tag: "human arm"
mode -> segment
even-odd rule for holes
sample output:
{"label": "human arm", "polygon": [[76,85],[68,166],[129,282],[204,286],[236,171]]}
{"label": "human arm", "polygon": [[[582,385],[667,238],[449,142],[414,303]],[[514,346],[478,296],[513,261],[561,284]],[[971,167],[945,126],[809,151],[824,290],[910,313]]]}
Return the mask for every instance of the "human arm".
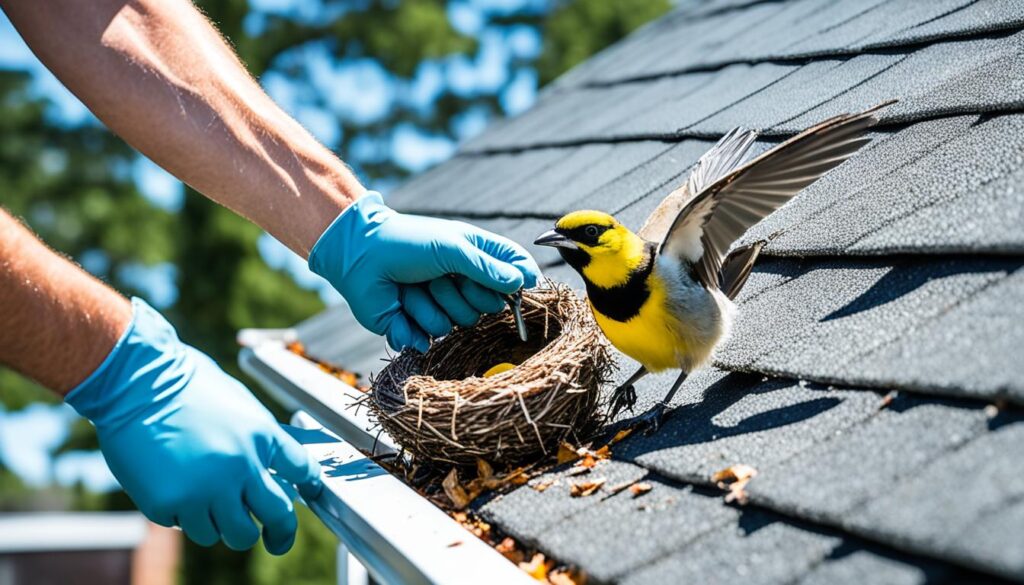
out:
{"label": "human arm", "polygon": [[196,542],[207,546],[221,540],[236,550],[252,547],[261,534],[249,513],[263,524],[264,545],[277,555],[290,549],[297,525],[292,503],[278,482],[294,483],[306,496],[315,496],[320,468],[249,392],[202,353],[180,341],[170,324],[141,300],[130,302],[45,246],[17,221],[0,209],[0,362],[66,396],[66,401],[96,426],[101,449],[112,472],[142,512],[153,521],[166,526],[178,525]]}
{"label": "human arm", "polygon": [[[317,257],[310,257],[310,266],[343,294],[360,323],[386,338],[395,349],[411,346],[424,350],[430,337],[446,334],[453,324],[469,325],[482,313],[502,310],[500,294],[535,285],[540,269],[525,250],[503,238],[463,223],[396,214],[366,192],[345,165],[269,99],[210,23],[186,0],[0,0],[0,4],[35,53],[105,124],[154,161],[207,196],[252,220],[304,258],[319,241]],[[358,210],[343,214],[356,199]],[[368,230],[367,215],[376,218]]]}

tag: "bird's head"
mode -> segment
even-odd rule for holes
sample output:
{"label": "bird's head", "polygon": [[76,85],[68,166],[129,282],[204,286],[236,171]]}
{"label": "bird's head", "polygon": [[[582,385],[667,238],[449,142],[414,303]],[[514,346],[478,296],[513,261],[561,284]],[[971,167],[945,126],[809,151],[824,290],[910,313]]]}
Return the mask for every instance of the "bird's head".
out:
{"label": "bird's head", "polygon": [[579,271],[594,260],[619,259],[629,262],[635,254],[642,254],[643,245],[642,240],[610,215],[599,211],[584,210],[570,213],[564,216],[557,221],[554,229],[544,233],[535,240],[534,244],[555,247],[566,262]]}

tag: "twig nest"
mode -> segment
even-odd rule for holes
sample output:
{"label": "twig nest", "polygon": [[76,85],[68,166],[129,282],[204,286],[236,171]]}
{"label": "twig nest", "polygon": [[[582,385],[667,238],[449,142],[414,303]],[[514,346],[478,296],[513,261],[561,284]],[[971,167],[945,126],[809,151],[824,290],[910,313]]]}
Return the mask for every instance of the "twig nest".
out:
{"label": "twig nest", "polygon": [[[521,464],[555,451],[563,440],[587,435],[599,422],[599,389],[615,367],[607,344],[584,301],[567,286],[550,283],[546,287],[523,292],[522,313],[528,329],[528,342],[520,341],[510,311],[484,316],[475,327],[459,328],[432,346],[425,355],[408,349],[395,357],[372,382],[371,406],[384,429],[418,460],[471,466],[478,458],[497,463]],[[498,364],[517,363],[513,369],[483,377]]]}

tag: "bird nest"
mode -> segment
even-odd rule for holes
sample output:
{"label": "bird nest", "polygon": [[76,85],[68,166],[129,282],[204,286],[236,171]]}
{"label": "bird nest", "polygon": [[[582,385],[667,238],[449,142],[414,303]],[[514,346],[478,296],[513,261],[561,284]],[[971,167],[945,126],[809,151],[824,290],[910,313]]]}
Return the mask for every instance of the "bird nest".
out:
{"label": "bird nest", "polygon": [[[473,327],[456,329],[423,354],[407,350],[398,355],[373,379],[370,404],[384,430],[418,460],[471,466],[478,459],[507,465],[527,463],[555,450],[563,440],[584,437],[599,425],[599,388],[615,367],[609,348],[584,301],[565,285],[552,284],[523,293],[522,314],[528,330],[528,342],[521,342],[510,311],[484,317]],[[507,361],[517,365],[513,369],[486,378],[482,375],[494,366]]]}

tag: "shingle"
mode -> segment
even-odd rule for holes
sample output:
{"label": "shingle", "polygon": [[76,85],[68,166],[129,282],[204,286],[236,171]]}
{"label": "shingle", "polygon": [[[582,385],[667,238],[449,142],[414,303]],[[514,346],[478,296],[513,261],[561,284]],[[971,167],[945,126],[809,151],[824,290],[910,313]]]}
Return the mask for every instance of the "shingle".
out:
{"label": "shingle", "polygon": [[684,549],[626,577],[622,582],[629,585],[679,583],[728,584],[742,583],[749,585],[788,583],[799,577],[818,564],[843,542],[839,536],[809,531],[778,520],[774,517],[752,510],[744,510],[738,527],[728,526],[710,534]]}
{"label": "shingle", "polygon": [[776,82],[798,69],[796,65],[783,65],[765,63],[751,66],[743,64],[734,65],[712,73],[700,73],[688,74],[673,78],[679,84],[692,90],[674,99],[666,100],[647,109],[634,111],[634,116],[614,129],[621,134],[657,134],[670,133],[693,125],[705,119]]}
{"label": "shingle", "polygon": [[898,380],[907,386],[938,392],[989,399],[1005,397],[1019,404],[1024,403],[1024,363],[1021,359],[1020,348],[1024,347],[1024,304],[1024,272],[1018,269],[1012,275],[988,287],[946,312],[914,329],[894,342],[858,356],[848,366],[847,376],[855,375],[876,380]]}
{"label": "shingle", "polygon": [[935,0],[927,2],[921,2],[917,0],[890,0],[835,27],[822,31],[819,35],[787,48],[789,52],[800,54],[828,54],[834,52],[837,46],[853,51],[872,42],[890,38],[895,34],[941,17],[969,4],[972,0]]}
{"label": "shingle", "polygon": [[875,539],[883,539],[903,548],[949,558],[1017,580],[1024,579],[1024,532],[1020,530],[1024,516],[1024,468],[1020,464],[1020,448],[1024,441],[1024,421],[1018,419],[972,441],[962,448],[935,460],[928,468],[877,497],[842,521],[842,526]]}
{"label": "shingle", "polygon": [[[806,264],[804,273],[740,306],[732,336],[716,355],[716,362],[725,367],[815,380],[884,388],[892,387],[932,391],[961,396],[1019,396],[1020,386],[1011,373],[1005,377],[983,376],[968,387],[956,387],[952,382],[965,371],[982,374],[976,370],[943,367],[928,370],[908,360],[883,370],[862,357],[896,342],[912,344],[920,330],[1002,279],[1022,265],[1020,260],[954,258],[946,259],[819,261]],[[995,363],[1017,369],[1012,362],[1012,349],[1001,339],[970,328],[971,337],[963,341]],[[1007,295],[1024,295],[1014,278]]]}
{"label": "shingle", "polygon": [[[569,477],[567,468],[548,472],[539,477],[539,481],[549,480],[557,482],[543,492],[525,486],[483,504],[478,511],[486,521],[498,524],[503,531],[528,544],[535,545],[540,535],[550,528],[562,524],[565,519],[594,509],[601,504],[600,496],[574,497],[570,495],[570,484],[585,480],[579,477]],[[638,481],[649,472],[644,468],[620,461],[601,461],[588,475],[586,480],[605,479],[608,487],[625,482]]]}
{"label": "shingle", "polygon": [[854,253],[885,254],[927,251],[934,253],[952,253],[970,250],[997,253],[1019,253],[1024,250],[1024,204],[1024,165],[1006,175],[981,185],[974,191],[961,194],[950,200],[923,208],[884,226],[860,240],[848,249]]}
{"label": "shingle", "polygon": [[[724,505],[720,496],[701,493],[664,481],[657,477],[644,478],[654,489],[637,499],[627,490],[544,531],[537,539],[540,547],[560,562],[585,568],[588,578],[602,582],[610,582],[659,558],[682,549],[699,537],[727,524],[735,525],[739,517],[739,511]],[[564,485],[558,484],[547,489],[564,489]]]}
{"label": "shingle", "polygon": [[787,515],[838,526],[847,515],[871,501],[885,496],[895,484],[915,476],[936,459],[986,432],[988,419],[982,407],[961,405],[901,395],[869,420],[837,433],[780,465],[764,469],[748,484],[747,489],[751,501]]}
{"label": "shingle", "polygon": [[[607,192],[611,191],[614,196],[633,198],[643,195],[634,190],[650,182],[656,182],[667,178],[661,175],[653,176],[650,171],[652,162],[670,151],[678,151],[677,145],[669,143],[647,141],[622,144],[593,162],[586,171],[575,175],[572,181],[561,184],[559,189],[554,193],[534,201],[531,206],[532,212],[559,215],[566,212],[582,208],[602,208],[592,198],[597,191]],[[614,185],[630,185],[633,190],[622,190]],[[670,160],[676,160],[676,154],[670,154]],[[661,163],[652,163],[659,168]]]}
{"label": "shingle", "polygon": [[951,86],[958,79],[972,79],[985,69],[985,65],[1016,54],[1019,49],[1019,39],[1014,38],[982,39],[938,43],[912,52],[893,66],[847,92],[778,127],[781,132],[795,133],[834,115],[862,110],[866,107],[897,98],[901,101],[881,111],[879,115],[883,121],[907,121],[941,113],[947,114],[954,111],[978,111],[981,103],[989,109],[1012,102],[1019,92],[1013,92],[1009,84],[974,83],[1003,95],[973,95],[969,92],[952,91]]}
{"label": "shingle", "polygon": [[[931,151],[884,175],[870,168],[865,171],[874,181],[860,189],[841,188],[831,192],[836,201],[824,200],[824,204],[813,215],[807,214],[797,223],[770,218],[775,236],[765,250],[769,254],[812,255],[847,253],[862,240],[872,237],[882,229],[930,206],[945,204],[956,197],[968,197],[963,204],[969,205],[970,197],[986,185],[1021,168],[1024,163],[1020,153],[1024,140],[1024,115],[1009,115],[997,117],[972,126],[960,135],[947,139],[945,129],[940,129],[940,140],[948,140]],[[977,216],[962,228],[970,230],[964,251],[978,252],[986,250],[970,240],[990,240],[992,234],[986,234],[986,218]],[[977,212],[1005,213],[1000,208],[980,207]],[[841,167],[836,172],[846,176],[854,170]],[[855,251],[861,254],[873,251],[862,247]],[[1010,242],[995,244],[1004,249]],[[767,228],[761,227],[756,230],[762,235]],[[888,233],[897,240],[898,234]],[[884,246],[878,252],[886,251]]]}
{"label": "shingle", "polygon": [[1024,24],[1024,3],[1020,0],[978,0],[944,16],[898,32],[879,41],[880,45],[900,45],[908,43],[918,43],[932,39],[989,32],[1018,27]]}
{"label": "shingle", "polygon": [[839,583],[859,584],[868,583],[883,583],[887,585],[921,585],[940,582],[953,582],[950,578],[952,571],[943,566],[893,557],[862,549],[855,549],[839,555],[834,554],[830,556],[797,581],[798,585],[833,585]]}
{"label": "shingle", "polygon": [[846,61],[830,60],[813,61],[769,87],[686,129],[687,132],[712,135],[723,135],[736,126],[743,126],[755,129],[770,129],[798,116],[819,105],[855,87],[900,61],[901,55],[859,55]]}
{"label": "shingle", "polygon": [[758,469],[769,468],[820,441],[871,416],[880,406],[880,396],[872,392],[849,390],[834,390],[821,386],[781,380],[760,381],[759,377],[711,372],[699,375],[696,393],[685,387],[680,405],[672,411],[657,434],[632,436],[621,442],[615,452],[617,457],[636,462],[665,476],[690,483],[713,485],[711,478],[716,472],[736,464],[750,465]]}
{"label": "shingle", "polygon": [[573,199],[567,197],[559,201],[548,201],[546,208],[552,208],[562,212],[580,209],[592,209],[605,210],[613,213],[626,207],[653,192],[668,194],[679,184],[685,181],[686,173],[705,151],[705,144],[697,141],[684,141],[676,144],[665,144],[666,148],[656,156],[595,189]]}
{"label": "shingle", "polygon": [[303,345],[307,355],[335,366],[344,368],[362,375],[364,381],[384,367],[385,363],[380,359],[387,355],[386,343],[382,337],[373,334],[358,324],[347,305],[339,304],[295,326],[298,339]]}

